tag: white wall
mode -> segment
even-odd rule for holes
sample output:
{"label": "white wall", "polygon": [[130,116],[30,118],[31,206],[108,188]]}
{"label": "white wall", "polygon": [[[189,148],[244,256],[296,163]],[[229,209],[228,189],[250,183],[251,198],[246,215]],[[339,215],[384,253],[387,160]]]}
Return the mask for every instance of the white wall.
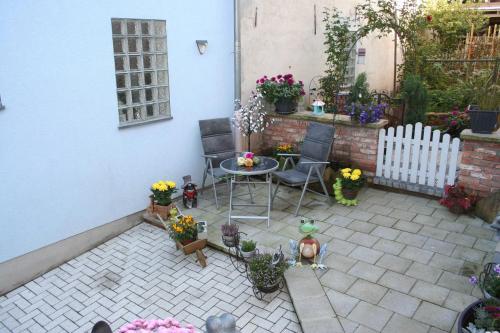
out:
{"label": "white wall", "polygon": [[[326,60],[324,40],[324,9],[336,7],[346,16],[353,17],[355,13],[355,6],[361,0],[318,0],[314,1],[304,0],[285,1],[281,0],[244,0],[241,7],[242,92],[242,101],[248,99],[251,91],[255,89],[255,81],[264,75],[273,76],[277,74],[292,73],[296,79],[304,81],[307,98],[310,81],[316,76],[322,76],[326,68],[325,64]],[[366,49],[365,64],[358,64],[355,73],[366,72],[371,89],[384,90],[393,90],[393,55],[394,49],[393,36],[378,39],[373,35],[362,39],[357,47]],[[316,5],[317,31],[314,35],[314,5]],[[255,13],[257,7],[257,24],[255,27]]]}
{"label": "white wall", "polygon": [[[197,120],[231,115],[233,108],[233,34],[232,0],[185,0],[181,1],[151,0],[74,1],[68,0],[21,1],[5,0],[0,2],[0,93],[7,108],[0,113],[0,262],[4,261],[65,238],[141,210],[147,206],[150,184],[159,179],[172,179],[180,184],[183,175],[190,174],[199,182],[202,172],[201,147]],[[161,19],[167,20],[168,57],[172,120],[119,130],[115,86],[111,28],[111,17]],[[200,56],[195,44],[195,39],[208,39],[208,52]]]}

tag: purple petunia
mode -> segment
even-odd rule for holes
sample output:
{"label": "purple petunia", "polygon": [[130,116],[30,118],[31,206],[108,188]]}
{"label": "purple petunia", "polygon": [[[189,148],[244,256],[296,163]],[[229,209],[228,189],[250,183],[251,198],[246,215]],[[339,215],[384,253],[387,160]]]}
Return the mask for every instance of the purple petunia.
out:
{"label": "purple petunia", "polygon": [[469,283],[473,285],[477,285],[478,283],[478,278],[475,276],[473,275],[469,277]]}
{"label": "purple petunia", "polygon": [[495,273],[500,274],[500,264],[496,264],[493,268],[493,269]]}

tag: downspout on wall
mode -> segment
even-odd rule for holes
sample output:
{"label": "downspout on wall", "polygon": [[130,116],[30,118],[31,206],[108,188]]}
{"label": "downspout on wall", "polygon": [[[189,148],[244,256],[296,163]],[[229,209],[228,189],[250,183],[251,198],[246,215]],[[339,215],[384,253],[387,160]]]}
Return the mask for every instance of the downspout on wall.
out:
{"label": "downspout on wall", "polygon": [[240,35],[240,29],[239,6],[239,0],[234,0],[234,98],[241,101],[241,56]]}

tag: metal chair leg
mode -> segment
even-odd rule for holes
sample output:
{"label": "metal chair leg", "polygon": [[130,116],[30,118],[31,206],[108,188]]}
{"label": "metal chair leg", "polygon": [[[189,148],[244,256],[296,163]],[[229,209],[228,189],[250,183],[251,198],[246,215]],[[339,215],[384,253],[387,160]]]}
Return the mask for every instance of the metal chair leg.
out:
{"label": "metal chair leg", "polygon": [[280,179],[278,179],[277,182],[275,190],[272,196],[271,203],[271,205],[274,201],[276,194],[277,194],[280,183]]}
{"label": "metal chair leg", "polygon": [[204,187],[207,176],[208,166],[208,161],[207,161],[204,169],[203,178],[200,194],[203,195]]}
{"label": "metal chair leg", "polygon": [[332,202],[332,200],[328,192],[322,176],[316,166],[316,171],[320,182],[326,197],[329,199],[329,202]]}
{"label": "metal chair leg", "polygon": [[211,161],[210,162],[210,171],[212,180],[212,184],[215,200],[217,210],[219,207],[217,195],[215,181],[214,172],[213,174],[213,169]]}
{"label": "metal chair leg", "polygon": [[301,196],[295,212],[295,216],[297,216],[304,196],[307,189],[308,183],[312,172],[312,168],[310,168],[304,185],[303,190],[301,194]]}
{"label": "metal chair leg", "polygon": [[[247,180],[247,184],[248,190],[250,197],[252,205],[254,202],[253,195],[251,189],[250,182],[249,184],[250,180],[250,178],[248,175],[246,178]],[[255,184],[254,185],[255,187]]]}

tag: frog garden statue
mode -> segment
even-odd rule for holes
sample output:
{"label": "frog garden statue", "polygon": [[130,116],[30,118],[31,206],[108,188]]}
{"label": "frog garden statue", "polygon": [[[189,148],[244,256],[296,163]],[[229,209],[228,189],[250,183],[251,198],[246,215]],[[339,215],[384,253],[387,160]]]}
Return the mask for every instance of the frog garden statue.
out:
{"label": "frog garden statue", "polygon": [[301,220],[299,228],[299,232],[304,236],[299,242],[299,263],[301,257],[308,259],[315,259],[316,255],[319,254],[320,246],[319,241],[312,236],[319,230],[319,227],[314,224],[314,220],[305,218]]}

